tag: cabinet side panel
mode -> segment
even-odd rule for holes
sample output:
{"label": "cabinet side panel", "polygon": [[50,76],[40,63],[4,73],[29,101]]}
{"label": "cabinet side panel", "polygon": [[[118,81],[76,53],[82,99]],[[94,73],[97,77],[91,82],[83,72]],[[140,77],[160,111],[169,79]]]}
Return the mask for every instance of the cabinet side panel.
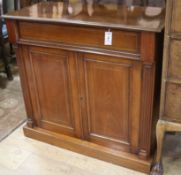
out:
{"label": "cabinet side panel", "polygon": [[30,90],[28,84],[28,79],[25,67],[25,62],[24,60],[26,59],[26,55],[24,51],[25,47],[25,46],[18,45],[18,47],[16,49],[16,58],[19,70],[20,77],[22,90],[23,91],[23,95],[25,104],[29,127],[32,127],[38,124],[35,122],[35,118],[33,116],[32,101],[31,103]]}

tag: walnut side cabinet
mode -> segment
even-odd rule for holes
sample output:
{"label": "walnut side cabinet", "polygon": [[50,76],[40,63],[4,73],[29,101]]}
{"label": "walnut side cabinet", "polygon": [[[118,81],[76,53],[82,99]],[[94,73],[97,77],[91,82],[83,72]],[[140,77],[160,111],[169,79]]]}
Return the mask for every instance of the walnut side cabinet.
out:
{"label": "walnut side cabinet", "polygon": [[[93,22],[90,21],[90,17],[84,18],[80,15],[63,19],[63,15],[57,20],[56,16],[50,9],[56,7],[61,8],[62,3],[41,3],[4,16],[6,20],[8,28],[10,41],[16,46],[16,51],[28,120],[24,130],[26,136],[74,151],[91,156],[136,170],[149,173],[154,149],[156,115],[153,115],[153,107],[155,103],[158,84],[156,80],[157,70],[158,64],[161,58],[158,53],[161,42],[161,34],[164,24],[164,11],[158,16],[150,18],[143,26],[137,22],[144,17],[145,7],[136,7],[132,12],[125,7],[121,7],[120,13],[114,12],[114,23],[105,23],[106,19],[106,12],[102,12],[100,7],[100,13],[105,14],[100,18],[94,17]],[[105,32],[109,30],[113,35],[112,45],[104,45],[104,40]],[[150,29],[149,22],[156,20],[156,27],[153,22]],[[78,20],[79,16],[83,21]],[[99,8],[97,7],[95,15]]]}

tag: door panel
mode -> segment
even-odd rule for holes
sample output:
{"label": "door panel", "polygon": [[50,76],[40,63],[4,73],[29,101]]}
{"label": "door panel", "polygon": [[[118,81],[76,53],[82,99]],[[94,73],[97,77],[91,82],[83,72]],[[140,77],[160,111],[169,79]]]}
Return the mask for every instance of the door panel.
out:
{"label": "door panel", "polygon": [[[86,139],[100,144],[108,146],[112,148],[128,150],[130,149],[130,145],[132,141],[131,135],[132,129],[132,123],[135,120],[131,120],[132,116],[132,110],[134,110],[134,104],[132,100],[133,94],[132,84],[134,77],[133,70],[135,65],[130,61],[122,61],[118,58],[106,57],[95,55],[89,54],[85,54],[82,60],[82,65],[85,77],[81,80],[84,81],[86,91],[84,92],[86,107],[86,111],[84,114],[83,118],[86,118],[86,122],[84,122],[85,131]],[[137,129],[135,135],[138,135],[138,131]],[[134,114],[136,118],[139,117]],[[141,93],[137,93],[138,96]]]}
{"label": "door panel", "polygon": [[[118,65],[104,62],[103,64],[95,61],[86,60],[86,72],[87,70],[86,78],[87,92],[86,96],[88,97],[91,112],[91,116],[89,116],[89,130],[91,134],[95,134],[117,140],[118,141],[122,140],[123,141],[128,142],[128,98],[129,94],[128,90],[129,86],[129,67],[126,65]],[[100,124],[102,125],[100,128]]]}
{"label": "door panel", "polygon": [[[59,124],[66,126],[72,127],[72,122],[70,116],[70,110],[68,94],[68,87],[67,66],[67,61],[68,61],[66,57],[62,57],[60,60],[60,56],[56,55],[52,55],[39,53],[32,53],[31,55],[34,69],[37,87],[41,109],[42,115],[42,120]],[[52,60],[50,57],[53,56]],[[60,116],[61,113],[61,118]]]}
{"label": "door panel", "polygon": [[68,53],[60,50],[51,49],[47,49],[36,47],[37,48],[31,47],[29,54],[29,59],[28,61],[32,64],[27,64],[27,66],[32,65],[26,69],[31,71],[27,72],[31,83],[30,84],[32,101],[36,101],[36,104],[33,105],[35,117],[39,126],[46,129],[57,132],[70,135],[80,135],[76,133],[76,128],[75,123],[77,123],[73,112],[72,105],[72,91],[70,73],[69,68],[69,64],[72,58],[70,58]]}

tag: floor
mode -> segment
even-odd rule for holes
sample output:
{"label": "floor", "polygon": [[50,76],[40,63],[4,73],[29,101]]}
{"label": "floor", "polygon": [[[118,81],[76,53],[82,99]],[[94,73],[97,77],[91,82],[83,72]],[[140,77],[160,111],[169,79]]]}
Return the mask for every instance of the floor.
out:
{"label": "floor", "polygon": [[25,113],[23,100],[22,93],[20,85],[20,78],[19,78],[17,66],[16,67],[14,63],[13,66],[14,81],[8,81],[5,75],[6,74],[1,73],[0,76],[0,140],[1,140],[8,136],[16,127],[21,125],[26,119],[26,115]]}
{"label": "floor", "polygon": [[[27,138],[23,135],[22,126],[16,130],[8,137],[1,142],[0,143],[0,174],[5,175],[24,175],[28,172],[28,175],[144,175],[144,174],[121,167],[89,157],[59,148],[51,145]],[[177,134],[178,135],[167,135],[166,140],[166,146],[164,150],[164,159],[163,159],[165,171],[165,175],[180,175],[181,169],[181,135]]]}

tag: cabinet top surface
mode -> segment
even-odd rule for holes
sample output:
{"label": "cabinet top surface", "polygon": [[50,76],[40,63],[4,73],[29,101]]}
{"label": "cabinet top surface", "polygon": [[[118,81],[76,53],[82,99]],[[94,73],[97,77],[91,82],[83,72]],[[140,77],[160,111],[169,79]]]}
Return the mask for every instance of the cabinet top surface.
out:
{"label": "cabinet top surface", "polygon": [[17,11],[11,12],[3,16],[4,18],[9,19],[31,21],[53,22],[60,23],[71,24],[101,27],[123,29],[137,30],[144,31],[159,32],[163,29],[164,25],[165,13],[165,9],[160,7],[148,7],[134,6],[130,4],[125,5],[121,5],[117,3],[113,3],[112,1],[105,0],[101,0],[95,3],[95,1],[91,0],[86,0],[86,4],[81,0],[72,0],[68,2],[42,2],[22,9]]}

